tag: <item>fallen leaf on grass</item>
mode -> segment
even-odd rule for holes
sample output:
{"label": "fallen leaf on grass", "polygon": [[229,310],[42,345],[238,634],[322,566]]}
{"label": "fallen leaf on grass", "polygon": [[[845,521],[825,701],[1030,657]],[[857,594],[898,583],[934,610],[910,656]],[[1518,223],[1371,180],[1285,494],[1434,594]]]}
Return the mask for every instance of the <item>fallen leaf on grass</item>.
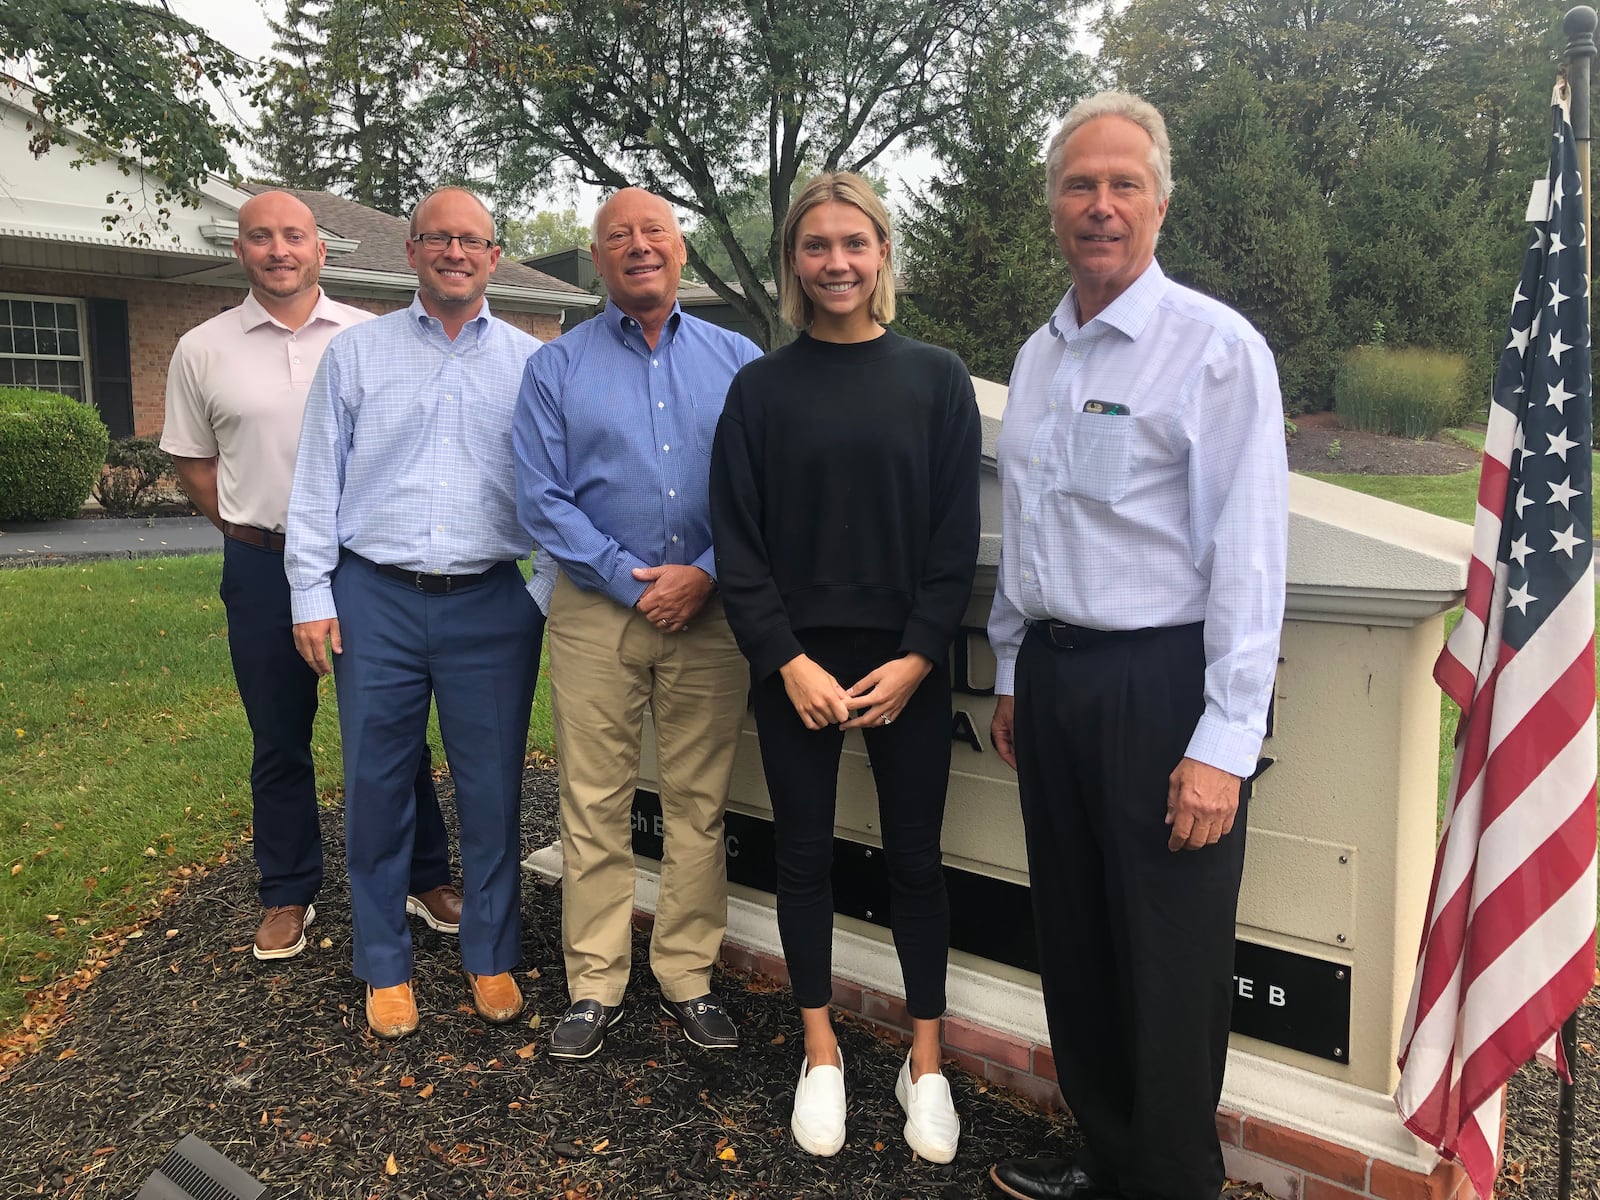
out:
{"label": "fallen leaf on grass", "polygon": [[880,1140],[873,1142],[872,1149],[876,1152],[882,1152],[885,1148],[884,1143]]}
{"label": "fallen leaf on grass", "polygon": [[399,1168],[394,1154],[390,1153],[387,1158],[384,1168],[385,1174],[392,1176],[399,1174]]}
{"label": "fallen leaf on grass", "polygon": [[169,929],[165,931],[165,938],[170,939],[176,937],[181,932],[177,929]]}
{"label": "fallen leaf on grass", "polygon": [[590,1147],[591,1153],[599,1153],[605,1150],[609,1144],[609,1138],[603,1138]]}
{"label": "fallen leaf on grass", "polygon": [[717,1156],[719,1160],[731,1162],[737,1161],[737,1155],[734,1147],[730,1145],[718,1151]]}
{"label": "fallen leaf on grass", "polygon": [[144,857],[157,857],[157,852],[153,846],[146,846],[142,853]]}
{"label": "fallen leaf on grass", "polygon": [[780,1032],[771,1039],[770,1044],[775,1045],[783,1045],[786,1041],[786,1036]]}
{"label": "fallen leaf on grass", "polygon": [[78,1051],[74,1048],[67,1048],[59,1053],[56,1057],[56,1061],[62,1061],[76,1056]]}
{"label": "fallen leaf on grass", "polygon": [[430,1082],[422,1087],[417,1094],[419,1098],[425,1099],[432,1096],[436,1086]]}
{"label": "fallen leaf on grass", "polygon": [[402,1088],[409,1088],[414,1086],[415,1080],[413,1076],[405,1075],[400,1078],[399,1085]]}
{"label": "fallen leaf on grass", "polygon": [[635,1097],[633,1103],[637,1106],[642,1106],[649,1105],[652,1099],[650,1095],[646,1094]]}
{"label": "fallen leaf on grass", "polygon": [[16,863],[11,866],[10,874],[14,876],[20,873],[23,869],[23,864],[19,863]]}
{"label": "fallen leaf on grass", "polygon": [[531,1058],[536,1052],[536,1043],[530,1042],[520,1047],[515,1050],[515,1055],[520,1059],[526,1060]]}
{"label": "fallen leaf on grass", "polygon": [[324,948],[324,949],[332,947],[333,943],[331,938],[327,937],[323,937],[319,943],[320,948]]}
{"label": "fallen leaf on grass", "polygon": [[116,1149],[115,1145],[101,1146],[93,1152],[94,1156],[103,1156],[115,1153]]}

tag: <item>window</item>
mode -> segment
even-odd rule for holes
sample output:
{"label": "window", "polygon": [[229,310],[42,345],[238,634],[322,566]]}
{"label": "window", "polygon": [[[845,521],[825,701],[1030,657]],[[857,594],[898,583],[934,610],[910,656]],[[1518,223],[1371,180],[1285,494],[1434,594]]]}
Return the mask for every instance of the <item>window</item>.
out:
{"label": "window", "polygon": [[0,386],[19,386],[58,392],[84,402],[90,401],[86,334],[82,301],[62,298],[27,297],[0,293]]}

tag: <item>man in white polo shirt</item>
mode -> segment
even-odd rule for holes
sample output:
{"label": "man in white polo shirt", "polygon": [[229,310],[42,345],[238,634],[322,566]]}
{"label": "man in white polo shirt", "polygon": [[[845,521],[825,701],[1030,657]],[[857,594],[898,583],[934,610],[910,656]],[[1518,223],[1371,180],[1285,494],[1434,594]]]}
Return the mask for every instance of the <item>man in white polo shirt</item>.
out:
{"label": "man in white polo shirt", "polygon": [[[240,208],[234,250],[251,286],[243,303],[199,325],[181,337],[170,365],[161,447],[172,455],[178,481],[197,508],[226,535],[220,594],[228,615],[229,645],[235,677],[253,734],[252,788],[254,845],[263,915],[253,941],[257,959],[288,958],[302,951],[322,878],[322,855],[311,744],[318,678],[295,649],[283,555],[286,515],[306,395],[324,351],[334,334],[373,315],[333,301],[317,285],[326,250],[309,207],[287,192],[272,191],[253,197]],[[462,896],[449,877],[447,837],[431,778],[431,759],[425,748],[416,778],[416,827],[407,910],[440,932],[458,932]]]}

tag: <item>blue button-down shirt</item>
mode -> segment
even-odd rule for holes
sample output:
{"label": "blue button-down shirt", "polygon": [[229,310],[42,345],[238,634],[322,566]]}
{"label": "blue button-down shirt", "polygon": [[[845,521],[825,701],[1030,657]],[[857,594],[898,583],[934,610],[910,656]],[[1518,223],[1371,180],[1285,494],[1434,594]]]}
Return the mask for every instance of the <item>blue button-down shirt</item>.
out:
{"label": "blue button-down shirt", "polygon": [[415,298],[410,307],[349,329],[332,340],[313,379],[301,432],[287,522],[286,565],[296,623],[336,617],[330,581],[343,547],[375,562],[432,574],[480,573],[499,562],[527,557],[531,543],[516,517],[510,429],[523,367],[540,341],[489,314],[487,302],[452,341]]}
{"label": "blue button-down shirt", "polygon": [[[709,465],[714,435],[731,379],[740,367],[762,353],[749,339],[673,309],[652,351],[636,321],[608,302],[603,312],[548,345],[526,363],[514,426],[518,512],[526,532],[585,590],[600,591],[622,605],[633,607],[648,585],[631,577],[634,568],[674,564],[698,566],[715,578],[709,510]],[[553,579],[529,585],[535,599],[547,610]]]}

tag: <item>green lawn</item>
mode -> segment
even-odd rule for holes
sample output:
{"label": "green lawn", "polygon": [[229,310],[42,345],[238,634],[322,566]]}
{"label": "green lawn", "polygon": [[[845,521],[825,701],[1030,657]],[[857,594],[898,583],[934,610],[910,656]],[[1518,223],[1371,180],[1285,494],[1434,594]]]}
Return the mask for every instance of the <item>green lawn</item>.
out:
{"label": "green lawn", "polygon": [[[92,943],[151,911],[174,875],[237,849],[249,823],[249,733],[229,667],[224,608],[216,594],[221,556],[0,570],[0,1029],[21,1012],[26,991],[74,970]],[[325,679],[314,739],[323,803],[337,803],[342,776],[333,682]],[[543,679],[529,746],[547,753],[553,745]],[[436,722],[429,733],[437,752],[441,747]]]}
{"label": "green lawn", "polygon": [[[1475,517],[1479,470],[1470,470],[1451,475],[1397,476],[1305,472],[1311,477],[1470,524]],[[1481,452],[1484,438],[1482,432],[1470,430],[1449,430],[1449,437]],[[1600,478],[1600,454],[1592,457],[1595,478]]]}

